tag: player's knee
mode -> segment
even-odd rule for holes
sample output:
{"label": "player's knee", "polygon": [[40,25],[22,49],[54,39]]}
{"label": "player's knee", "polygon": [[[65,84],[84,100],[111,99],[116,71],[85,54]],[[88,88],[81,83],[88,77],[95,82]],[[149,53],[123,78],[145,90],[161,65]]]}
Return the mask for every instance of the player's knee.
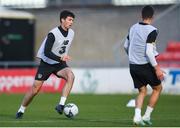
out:
{"label": "player's knee", "polygon": [[32,93],[34,96],[38,94],[39,91],[34,89],[33,89]]}
{"label": "player's knee", "polygon": [[34,88],[33,86],[32,93],[34,96],[38,94],[39,90],[38,88]]}
{"label": "player's knee", "polygon": [[160,92],[162,91],[162,85],[157,85],[159,86],[154,86],[153,89],[153,91]]}
{"label": "player's knee", "polygon": [[75,76],[73,72],[69,72],[68,75],[68,80],[74,81],[75,77]]}
{"label": "player's knee", "polygon": [[163,87],[161,86],[163,85],[159,85],[158,87],[157,85],[157,91],[160,92],[161,92]]}
{"label": "player's knee", "polygon": [[145,97],[147,94],[147,90],[143,90],[142,93]]}
{"label": "player's knee", "polygon": [[32,89],[32,93],[33,95],[37,95],[40,90],[41,86],[39,86],[33,85]]}
{"label": "player's knee", "polygon": [[147,95],[147,91],[146,87],[141,88],[139,89],[139,93],[140,93],[145,96]]}

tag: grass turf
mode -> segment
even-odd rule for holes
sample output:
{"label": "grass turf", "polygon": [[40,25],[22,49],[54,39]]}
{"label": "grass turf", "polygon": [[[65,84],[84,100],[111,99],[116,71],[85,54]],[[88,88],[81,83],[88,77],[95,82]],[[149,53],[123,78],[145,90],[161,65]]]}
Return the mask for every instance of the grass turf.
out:
{"label": "grass turf", "polygon": [[[129,100],[136,97],[133,95],[87,95],[89,94],[83,95],[84,94],[78,95],[73,94],[69,97],[66,103],[71,102],[75,103],[79,108],[79,113],[77,117],[73,119],[68,119],[63,115],[59,115],[54,109],[56,105],[59,101],[59,94],[41,94],[37,95],[26,111],[23,118],[19,120],[15,119],[15,114],[19,106],[24,95],[16,94],[0,94],[0,127],[14,126],[29,127],[41,127],[39,126],[47,127],[60,126],[67,127],[65,126],[72,127],[100,127],[98,126],[105,127],[128,127],[135,126],[132,124],[132,120],[134,112],[134,108],[127,108],[126,105]],[[158,126],[165,127],[176,127],[180,126],[180,95],[161,95],[160,99],[155,110],[152,115],[153,126],[158,127]],[[145,103],[147,103],[148,96],[145,100]],[[145,105],[142,111],[144,114]]]}

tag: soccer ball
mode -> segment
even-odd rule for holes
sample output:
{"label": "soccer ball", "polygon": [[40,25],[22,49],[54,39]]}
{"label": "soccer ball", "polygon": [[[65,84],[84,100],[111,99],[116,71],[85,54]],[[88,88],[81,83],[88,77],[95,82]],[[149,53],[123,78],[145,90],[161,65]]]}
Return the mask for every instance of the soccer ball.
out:
{"label": "soccer ball", "polygon": [[65,105],[64,109],[64,113],[66,117],[70,118],[74,118],[78,113],[79,112],[78,109],[77,105],[76,105],[73,103],[69,103]]}

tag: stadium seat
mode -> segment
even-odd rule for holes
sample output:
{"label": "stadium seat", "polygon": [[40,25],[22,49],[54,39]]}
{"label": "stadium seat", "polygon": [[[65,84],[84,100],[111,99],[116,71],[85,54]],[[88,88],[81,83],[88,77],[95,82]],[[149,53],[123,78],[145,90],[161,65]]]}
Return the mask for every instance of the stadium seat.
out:
{"label": "stadium seat", "polygon": [[171,67],[172,68],[180,68],[180,64],[179,64],[172,62],[160,63],[162,62],[159,63],[160,67],[165,68]]}
{"label": "stadium seat", "polygon": [[174,41],[169,41],[167,45],[166,50],[164,53],[162,53],[158,56],[156,58],[161,67],[169,67],[180,68],[180,42]]}
{"label": "stadium seat", "polygon": [[174,63],[170,63],[168,67],[180,68],[180,64]]}
{"label": "stadium seat", "polygon": [[157,58],[158,61],[180,61],[180,52],[163,52],[165,53],[161,53]]}
{"label": "stadium seat", "polygon": [[166,51],[169,52],[180,52],[180,42],[170,41],[167,45]]}

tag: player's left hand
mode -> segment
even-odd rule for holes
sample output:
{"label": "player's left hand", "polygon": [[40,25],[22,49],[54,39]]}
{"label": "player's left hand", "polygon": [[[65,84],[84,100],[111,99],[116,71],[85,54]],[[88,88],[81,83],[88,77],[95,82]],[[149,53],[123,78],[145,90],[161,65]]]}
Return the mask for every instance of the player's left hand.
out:
{"label": "player's left hand", "polygon": [[71,59],[71,57],[67,55],[65,55],[61,57],[61,60],[64,61],[70,61]]}

